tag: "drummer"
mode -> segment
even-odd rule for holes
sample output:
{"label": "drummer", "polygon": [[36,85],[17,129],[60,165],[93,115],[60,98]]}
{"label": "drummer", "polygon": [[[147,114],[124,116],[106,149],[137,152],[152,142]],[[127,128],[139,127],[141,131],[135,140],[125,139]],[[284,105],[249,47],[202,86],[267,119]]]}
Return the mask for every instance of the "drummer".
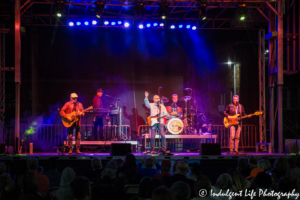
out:
{"label": "drummer", "polygon": [[182,107],[180,103],[179,101],[178,103],[178,96],[177,94],[173,94],[172,97],[172,101],[171,101],[167,104],[166,108],[168,112],[177,112],[177,116],[178,114],[181,115],[182,113]]}

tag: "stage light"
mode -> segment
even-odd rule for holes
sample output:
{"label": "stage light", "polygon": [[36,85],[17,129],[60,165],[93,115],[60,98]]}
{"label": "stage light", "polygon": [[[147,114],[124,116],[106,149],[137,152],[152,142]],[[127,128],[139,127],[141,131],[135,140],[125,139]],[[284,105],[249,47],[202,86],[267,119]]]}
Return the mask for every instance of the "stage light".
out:
{"label": "stage light", "polygon": [[161,3],[158,9],[158,11],[160,15],[163,20],[167,18],[169,14],[169,3]]}
{"label": "stage light", "polygon": [[233,64],[233,62],[229,61],[226,63],[229,65]]}
{"label": "stage light", "polygon": [[179,23],[178,28],[182,29],[180,28],[183,28],[183,26],[184,25],[180,24]]}
{"label": "stage light", "polygon": [[191,25],[187,25],[186,28],[189,29],[190,29]]}
{"label": "stage light", "polygon": [[120,25],[122,24],[122,21],[119,21],[117,22],[119,26]]}
{"label": "stage light", "polygon": [[109,25],[109,22],[108,21],[104,21],[104,25]]}
{"label": "stage light", "polygon": [[96,19],[95,21],[94,19],[92,22],[93,25],[96,25],[97,23]]}
{"label": "stage light", "polygon": [[136,2],[134,6],[134,15],[139,18],[141,18],[143,15],[144,17],[145,11],[144,3],[142,2]]}
{"label": "stage light", "polygon": [[171,25],[170,27],[171,29],[175,29],[175,25]]}
{"label": "stage light", "polygon": [[128,22],[125,22],[124,25],[127,29],[130,25]]}
{"label": "stage light", "polygon": [[163,27],[164,25],[164,23],[160,23],[160,27]]}
{"label": "stage light", "polygon": [[62,17],[62,16],[65,11],[65,1],[63,0],[55,0],[54,9],[55,12],[57,17]]}
{"label": "stage light", "polygon": [[198,28],[196,26],[192,26],[192,30],[196,30]]}
{"label": "stage light", "polygon": [[76,25],[79,26],[81,25],[81,22],[77,22]]}
{"label": "stage light", "polygon": [[116,25],[116,22],[111,22],[112,27],[113,26]]}
{"label": "stage light", "polygon": [[199,16],[200,20],[205,20],[207,18],[206,15],[206,10],[207,4],[205,3],[201,3],[203,4],[199,4],[198,13],[199,11]]}
{"label": "stage light", "polygon": [[148,23],[146,25],[148,28],[152,26],[150,25],[152,24]]}
{"label": "stage light", "polygon": [[246,19],[247,15],[247,11],[248,11],[246,7],[246,4],[239,4],[237,7],[237,16],[239,20],[244,21]]}
{"label": "stage light", "polygon": [[69,26],[74,26],[74,22],[69,22]]}
{"label": "stage light", "polygon": [[141,24],[137,27],[139,27],[139,29],[143,29],[145,27]]}
{"label": "stage light", "polygon": [[96,7],[95,8],[96,16],[97,18],[101,18],[102,15],[105,11],[105,2],[101,1],[103,0],[99,0],[95,2],[94,3]]}
{"label": "stage light", "polygon": [[158,26],[158,23],[154,23],[153,25],[154,27]]}
{"label": "stage light", "polygon": [[90,23],[86,21],[85,23],[84,21],[84,25],[88,26],[89,24]]}

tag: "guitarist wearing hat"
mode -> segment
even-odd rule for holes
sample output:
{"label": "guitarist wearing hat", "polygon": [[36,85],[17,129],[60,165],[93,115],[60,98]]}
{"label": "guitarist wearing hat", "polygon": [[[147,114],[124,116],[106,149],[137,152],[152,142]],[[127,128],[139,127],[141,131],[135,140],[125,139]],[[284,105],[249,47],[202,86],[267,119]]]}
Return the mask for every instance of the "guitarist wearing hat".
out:
{"label": "guitarist wearing hat", "polygon": [[[242,130],[242,123],[240,122],[241,123],[233,124],[229,127],[230,129],[230,153],[232,153],[239,154],[238,149],[240,134]],[[239,103],[239,97],[238,95],[234,95],[233,98],[233,103],[228,105],[227,106],[223,112],[225,116],[225,117],[230,118],[230,116],[234,116],[240,114],[240,117],[246,115],[245,112],[244,107],[240,104]],[[239,121],[238,117],[235,121]]]}
{"label": "guitarist wearing hat", "polygon": [[[168,113],[165,106],[161,103],[160,102],[160,98],[157,94],[153,97],[154,103],[150,103],[148,99],[149,94],[146,90],[145,95],[145,100],[144,100],[146,107],[148,107],[150,110],[150,117],[154,118],[156,117],[158,118],[162,116],[168,115]],[[161,136],[162,152],[163,154],[166,153],[166,141],[164,129],[163,118],[161,118],[156,121],[158,122],[151,125],[151,139],[150,143],[151,149],[151,153],[154,154],[155,152],[155,139],[156,131],[158,131]]]}
{"label": "guitarist wearing hat", "polygon": [[79,115],[75,117],[78,117],[78,120],[71,125],[72,126],[68,127],[68,133],[69,137],[68,140],[69,150],[69,154],[72,154],[73,150],[72,149],[72,143],[73,129],[75,129],[75,139],[76,143],[75,145],[76,153],[80,153],[80,146],[81,136],[80,132],[81,122],[81,115],[82,117],[84,115],[83,111],[83,107],[81,103],[79,102],[77,102],[78,95],[76,93],[72,93],[70,96],[70,101],[66,103],[65,104],[62,109],[61,108],[60,115],[64,118],[65,118],[70,121],[74,121],[74,119],[71,119],[71,117],[67,115],[75,111],[75,112],[80,114]]}

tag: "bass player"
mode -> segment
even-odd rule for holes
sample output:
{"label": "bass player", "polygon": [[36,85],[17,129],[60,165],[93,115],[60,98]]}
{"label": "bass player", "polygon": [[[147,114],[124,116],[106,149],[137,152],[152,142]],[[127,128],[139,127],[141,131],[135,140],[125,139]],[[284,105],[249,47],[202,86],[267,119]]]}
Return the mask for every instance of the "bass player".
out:
{"label": "bass player", "polygon": [[[145,104],[150,110],[150,116],[153,117],[157,116],[158,117],[166,115],[168,115],[168,113],[165,106],[161,103],[160,102],[160,98],[158,95],[154,95],[153,99],[154,101],[154,103],[150,103],[148,99],[149,94],[146,90],[145,95],[145,101],[144,99]],[[155,139],[156,131],[158,131],[161,136],[162,151],[162,155],[166,153],[166,141],[164,129],[164,119],[162,118],[158,120],[160,121],[159,122],[151,126],[151,139],[150,143],[151,149],[151,154],[154,154],[155,152]]]}
{"label": "bass player", "polygon": [[[80,146],[81,136],[80,132],[81,122],[81,116],[84,116],[84,112],[77,117],[79,118],[77,122],[72,125],[73,126],[68,127],[68,136],[69,134],[68,140],[69,150],[69,154],[72,154],[73,150],[72,149],[72,141],[73,131],[75,128],[75,140],[76,142],[75,147],[76,153],[80,154]],[[72,119],[67,117],[66,114],[69,114],[73,112],[74,110],[76,113],[80,113],[83,111],[83,107],[81,103],[77,101],[78,96],[76,93],[72,93],[70,96],[70,101],[66,103],[65,104],[62,108],[60,112],[60,114],[61,116],[66,118],[71,121],[74,119]]]}

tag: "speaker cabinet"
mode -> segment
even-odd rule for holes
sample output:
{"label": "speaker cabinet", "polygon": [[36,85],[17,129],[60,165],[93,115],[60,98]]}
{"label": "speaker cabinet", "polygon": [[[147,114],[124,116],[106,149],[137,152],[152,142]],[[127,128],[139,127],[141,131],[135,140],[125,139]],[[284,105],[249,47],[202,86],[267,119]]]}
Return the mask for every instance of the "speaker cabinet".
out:
{"label": "speaker cabinet", "polygon": [[123,156],[129,154],[127,153],[131,153],[131,144],[117,143],[112,143],[111,146],[110,151],[110,155],[113,156]]}
{"label": "speaker cabinet", "polygon": [[221,155],[221,147],[220,143],[204,143],[200,144],[200,155]]}

